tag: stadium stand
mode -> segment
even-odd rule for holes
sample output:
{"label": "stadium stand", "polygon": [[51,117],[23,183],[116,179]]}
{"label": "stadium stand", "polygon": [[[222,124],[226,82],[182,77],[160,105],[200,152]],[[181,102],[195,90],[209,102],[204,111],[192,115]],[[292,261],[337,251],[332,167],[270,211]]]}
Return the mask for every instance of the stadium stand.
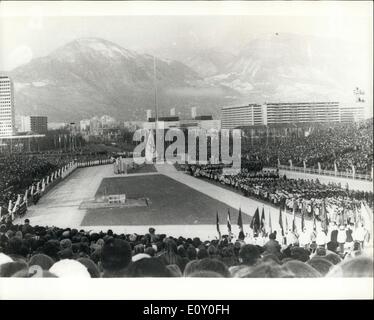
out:
{"label": "stadium stand", "polygon": [[288,278],[303,277],[373,277],[373,259],[361,246],[360,241],[355,241],[353,246],[346,246],[344,251],[337,250],[338,244],[332,236],[327,245],[317,245],[314,240],[302,247],[297,244],[280,245],[271,234],[264,245],[249,244],[239,239],[234,241],[226,236],[216,240],[203,241],[198,238],[175,238],[157,234],[150,227],[150,233],[144,235],[130,234],[116,234],[111,231],[94,233],[75,229],[63,229],[55,227],[30,226],[26,218],[24,225],[0,225],[0,277],[75,277],[79,278],[100,277],[236,277]]}

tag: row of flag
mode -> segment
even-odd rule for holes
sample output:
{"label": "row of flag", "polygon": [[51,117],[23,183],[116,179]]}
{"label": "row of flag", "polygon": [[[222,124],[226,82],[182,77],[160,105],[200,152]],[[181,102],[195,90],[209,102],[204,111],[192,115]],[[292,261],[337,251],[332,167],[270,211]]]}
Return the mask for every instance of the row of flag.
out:
{"label": "row of flag", "polygon": [[[266,231],[266,223],[264,207],[262,210],[261,218],[260,216],[259,209],[257,208],[253,217],[250,224],[250,228],[254,231],[252,232],[256,233],[260,232],[265,233]],[[239,208],[239,211],[237,223],[240,232],[244,232],[243,220],[242,215],[241,208]],[[227,225],[229,236],[233,235],[232,234],[232,230],[231,217],[230,211],[228,208],[227,217]],[[216,225],[217,231],[220,237],[221,237],[221,233],[219,223],[219,216],[217,211],[216,216]],[[270,212],[269,214],[268,229],[272,234],[272,225]]]}
{"label": "row of flag", "polygon": [[[261,234],[269,233],[269,234],[273,232],[273,228],[270,211],[268,217],[267,222],[266,220],[264,207],[263,206],[261,216],[260,213],[259,208],[257,208],[251,221],[250,226],[254,234],[263,233]],[[298,229],[296,223],[296,206],[294,206],[292,216],[292,223],[291,228],[289,227],[288,220],[287,216],[283,217],[282,207],[279,210],[279,218],[278,222],[279,226],[282,236],[285,236],[285,231],[292,230],[293,233],[298,233]],[[323,201],[321,212],[319,219],[321,223],[321,227],[323,232],[327,233],[328,229],[329,221],[325,204]],[[301,211],[300,228],[301,233],[305,227],[305,217],[307,210],[304,204]],[[244,232],[242,214],[240,207],[238,217],[237,224],[239,228],[240,232]],[[232,235],[232,229],[230,209],[227,214],[227,227],[229,235]],[[217,232],[221,238],[221,233],[219,223],[218,211],[216,214],[216,224]],[[316,231],[317,229],[317,219],[315,214],[313,212],[313,230]],[[342,214],[340,219],[344,219],[344,214]]]}

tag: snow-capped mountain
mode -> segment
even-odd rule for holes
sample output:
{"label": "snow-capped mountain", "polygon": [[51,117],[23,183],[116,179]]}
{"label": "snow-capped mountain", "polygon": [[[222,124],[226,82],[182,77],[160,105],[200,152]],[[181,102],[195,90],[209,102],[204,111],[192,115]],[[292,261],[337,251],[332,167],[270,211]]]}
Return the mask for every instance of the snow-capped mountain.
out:
{"label": "snow-capped mountain", "polygon": [[[197,106],[199,114],[208,114],[219,115],[221,107],[226,105],[286,101],[340,101],[353,99],[353,89],[357,86],[370,93],[369,72],[367,66],[372,64],[366,50],[348,45],[342,41],[314,37],[289,34],[270,34],[250,41],[238,50],[220,50],[213,48],[191,50],[184,55],[179,48],[176,56],[180,61],[157,57],[157,89],[160,114],[169,115],[169,109],[175,107],[178,115],[189,116],[191,106]],[[47,114],[51,121],[70,121],[105,114],[124,120],[145,120],[145,110],[154,108],[153,56],[132,51],[106,40],[93,38],[86,38],[73,41],[58,49],[47,56],[35,59],[9,73],[15,84],[15,93],[16,113],[21,114]]]}
{"label": "snow-capped mountain", "polygon": [[[29,63],[13,70],[10,74],[15,84],[16,108],[18,114],[45,114],[49,116],[51,121],[68,121],[77,120],[97,114],[108,114],[121,119],[141,120],[145,119],[145,109],[154,109],[154,58],[150,55],[137,53],[126,49],[106,40],[93,38],[86,38],[73,41],[58,49],[45,57],[34,59]],[[233,94],[232,90],[219,86],[208,85],[199,74],[181,62],[156,58],[158,102],[161,111],[167,116],[169,108],[176,107],[178,113],[189,114],[189,106],[203,104],[212,113],[215,106],[223,102],[225,96]]]}

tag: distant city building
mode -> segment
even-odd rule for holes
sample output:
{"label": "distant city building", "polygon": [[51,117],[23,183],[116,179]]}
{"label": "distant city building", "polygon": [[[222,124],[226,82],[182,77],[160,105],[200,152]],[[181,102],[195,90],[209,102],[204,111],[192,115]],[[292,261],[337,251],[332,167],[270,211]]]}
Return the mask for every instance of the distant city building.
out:
{"label": "distant city building", "polygon": [[88,132],[90,127],[90,120],[88,119],[82,119],[84,120],[80,120],[80,125],[79,123],[80,129],[80,131],[83,131]]}
{"label": "distant city building", "polygon": [[262,105],[254,104],[243,106],[222,107],[222,128],[230,129],[243,126],[265,126],[297,124],[325,123],[336,122],[340,122],[340,111],[339,102],[304,102],[300,103],[266,103]]}
{"label": "distant city building", "polygon": [[260,125],[265,122],[266,113],[262,111],[262,106],[255,104],[250,104],[243,106],[230,106],[222,108],[221,120],[222,128],[225,129],[230,129],[242,126],[249,126]]}
{"label": "distant city building", "polygon": [[10,78],[6,76],[0,76],[0,137],[4,137],[13,136],[15,133],[15,118],[14,101],[14,97],[13,84]]}
{"label": "distant city building", "polygon": [[43,134],[47,133],[48,129],[48,118],[45,116],[21,116],[21,120],[20,131],[23,132],[30,132],[39,134]]}

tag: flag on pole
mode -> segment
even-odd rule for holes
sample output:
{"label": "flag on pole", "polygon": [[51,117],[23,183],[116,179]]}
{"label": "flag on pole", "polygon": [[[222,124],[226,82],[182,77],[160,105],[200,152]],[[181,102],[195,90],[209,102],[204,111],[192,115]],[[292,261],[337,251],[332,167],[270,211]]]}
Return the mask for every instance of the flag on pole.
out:
{"label": "flag on pole", "polygon": [[284,232],[283,221],[282,213],[282,209],[280,207],[279,216],[279,224],[281,229],[281,233],[283,237],[284,236]]}
{"label": "flag on pole", "polygon": [[218,210],[216,213],[216,226],[219,237],[220,238],[221,238],[221,234],[219,225],[219,221]]}
{"label": "flag on pole", "polygon": [[34,194],[34,185],[31,186],[31,190],[30,193],[32,197]]}
{"label": "flag on pole", "polygon": [[231,221],[230,212],[228,208],[227,217],[227,225],[229,236],[231,233]]}
{"label": "flag on pole", "polygon": [[239,208],[238,220],[237,225],[238,223],[239,230],[243,232],[243,224],[242,217],[241,208]]}
{"label": "flag on pole", "polygon": [[272,228],[271,215],[270,208],[269,210],[269,233],[272,233]]}
{"label": "flag on pole", "polygon": [[305,209],[305,205],[303,202],[302,206],[301,219],[301,229],[302,233],[304,231],[305,223],[305,213],[306,207]]}
{"label": "flag on pole", "polygon": [[260,222],[259,209],[257,208],[253,217],[252,218],[250,226],[253,231],[255,234],[259,232],[258,231],[260,227]]}
{"label": "flag on pole", "polygon": [[41,191],[44,192],[45,190],[45,180],[44,179],[42,180],[42,184]]}
{"label": "flag on pole", "polygon": [[265,233],[265,218],[264,207],[263,205],[262,211],[260,223],[260,230],[263,232],[261,233]]}

